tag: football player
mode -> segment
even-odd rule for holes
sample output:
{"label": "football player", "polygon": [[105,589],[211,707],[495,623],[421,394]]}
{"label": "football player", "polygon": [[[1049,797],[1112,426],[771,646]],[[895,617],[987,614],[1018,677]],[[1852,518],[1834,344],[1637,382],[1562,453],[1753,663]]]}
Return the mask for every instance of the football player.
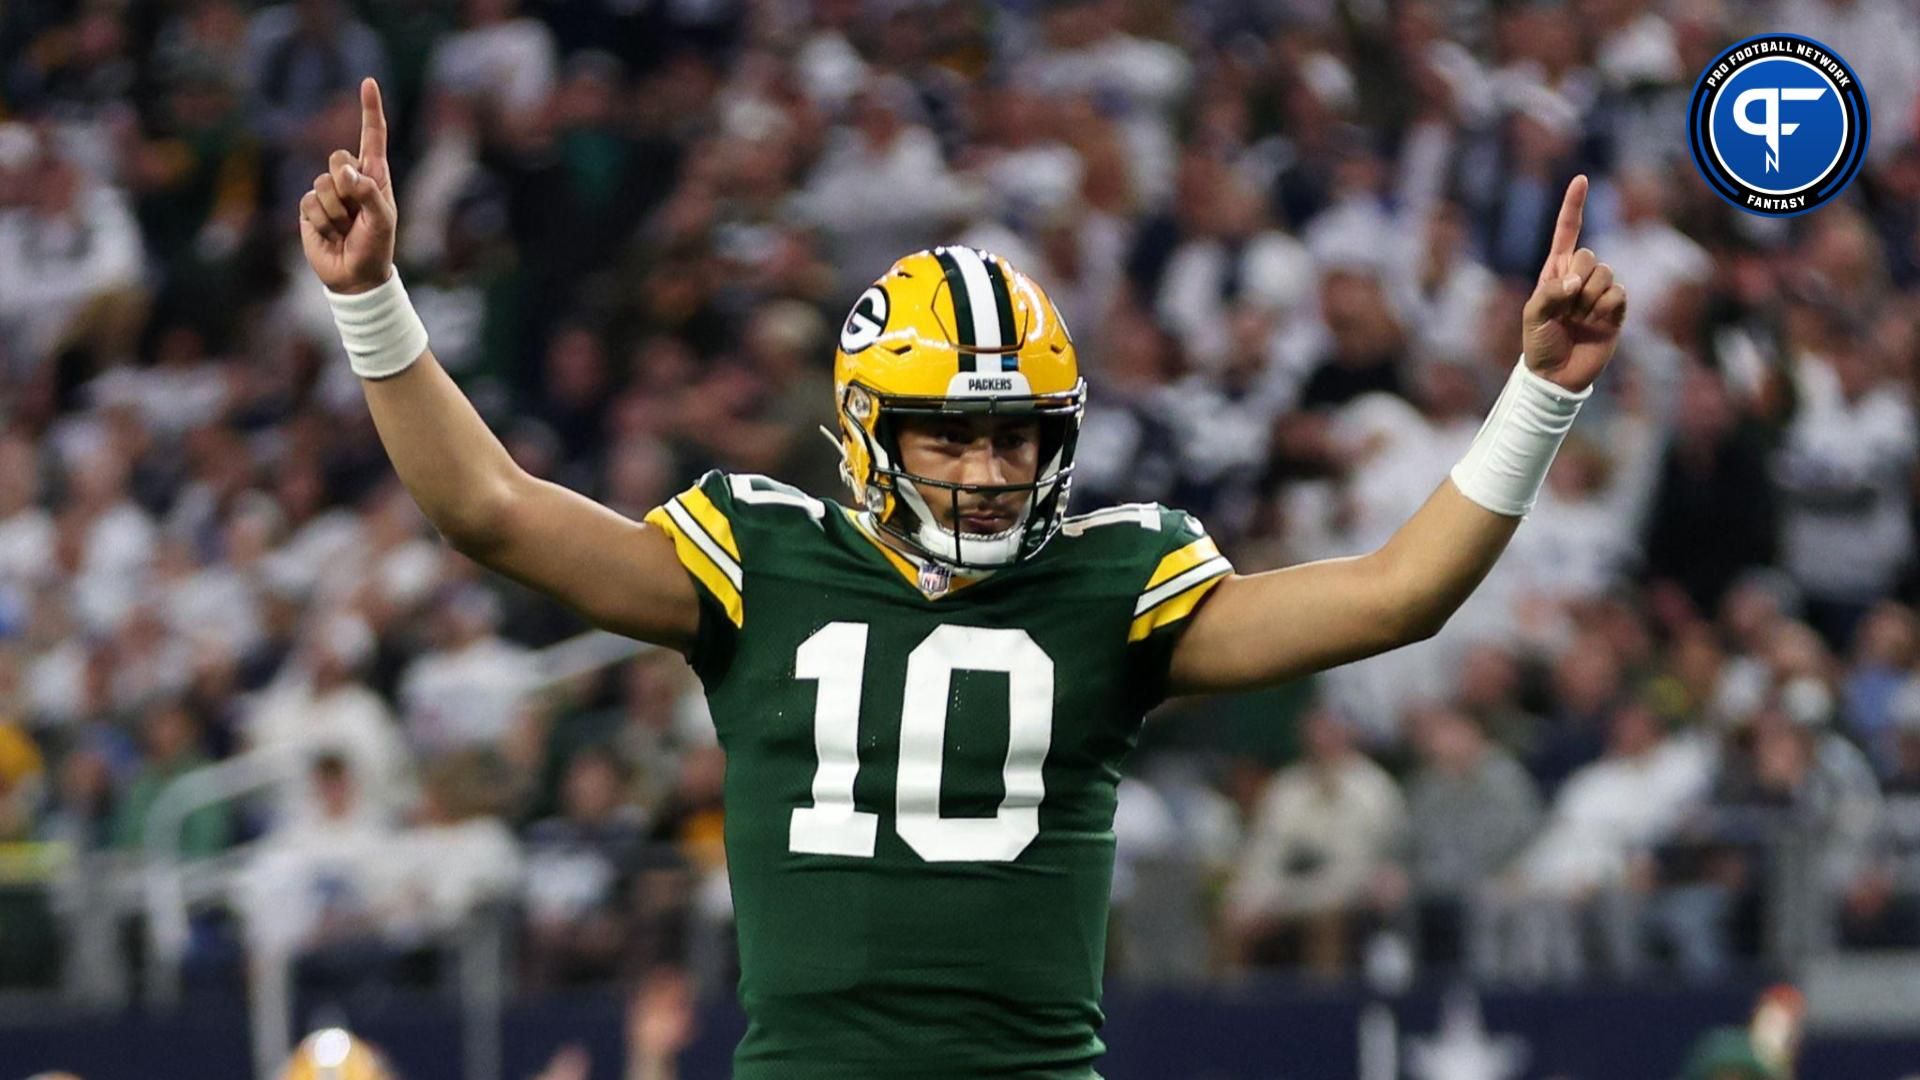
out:
{"label": "football player", "polygon": [[1093,1077],[1119,769],[1146,712],[1167,695],[1257,688],[1432,636],[1486,574],[1530,507],[1558,445],[1615,347],[1627,303],[1609,268],[1576,244],[1588,182],[1570,184],[1543,272],[1524,313],[1524,355],[1467,456],[1390,542],[1370,554],[1238,576],[1197,521],[1178,510],[1141,504],[1067,514],[1077,432],[1088,397],[1069,332],[1040,286],[997,257],[959,246],[905,256],[858,299],[841,330],[835,361],[835,405],[852,507],[824,501],[765,477],[711,473],[637,523],[519,468],[436,361],[393,267],[396,215],[378,87],[366,81],[360,152],[337,151],[300,206],[302,236],[394,467],[424,512],[458,551],[571,605],[595,625],[684,652],[703,680],[726,756],[726,836],[749,1029],[735,1056],[737,1078]]}

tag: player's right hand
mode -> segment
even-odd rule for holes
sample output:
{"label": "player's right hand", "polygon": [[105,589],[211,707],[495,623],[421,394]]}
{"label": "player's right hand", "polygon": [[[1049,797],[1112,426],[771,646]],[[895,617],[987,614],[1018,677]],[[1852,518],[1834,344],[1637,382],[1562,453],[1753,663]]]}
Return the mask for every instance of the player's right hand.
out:
{"label": "player's right hand", "polygon": [[328,288],[340,293],[364,292],[383,284],[391,274],[394,259],[397,213],[387,156],[387,128],[379,87],[374,79],[368,78],[361,83],[362,126],[358,156],[342,148],[329,155],[328,171],[318,176],[300,204],[300,228],[304,253],[315,273]]}

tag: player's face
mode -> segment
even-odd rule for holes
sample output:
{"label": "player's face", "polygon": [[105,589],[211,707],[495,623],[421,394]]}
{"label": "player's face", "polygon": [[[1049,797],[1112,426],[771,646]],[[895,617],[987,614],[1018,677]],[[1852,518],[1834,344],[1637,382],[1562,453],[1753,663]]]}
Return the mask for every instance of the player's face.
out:
{"label": "player's face", "polygon": [[[985,416],[904,418],[898,435],[902,469],[917,476],[952,484],[987,486],[1030,484],[1035,480],[1039,465],[1039,422],[1033,419]],[[960,492],[922,484],[917,488],[944,527],[958,526],[963,534],[994,535],[1013,527],[1031,493],[1027,490],[992,493]]]}

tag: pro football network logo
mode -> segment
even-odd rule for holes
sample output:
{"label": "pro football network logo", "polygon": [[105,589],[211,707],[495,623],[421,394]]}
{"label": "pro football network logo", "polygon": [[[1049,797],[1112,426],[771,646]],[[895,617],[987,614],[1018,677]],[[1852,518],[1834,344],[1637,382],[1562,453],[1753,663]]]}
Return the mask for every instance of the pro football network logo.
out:
{"label": "pro football network logo", "polygon": [[1795,34],[1767,34],[1746,39],[1727,48],[1708,65],[1697,82],[1688,111],[1689,139],[1696,166],[1715,193],[1742,210],[1765,216],[1794,216],[1816,208],[1843,191],[1857,173],[1867,151],[1870,124],[1867,98],[1851,66],[1820,42]]}

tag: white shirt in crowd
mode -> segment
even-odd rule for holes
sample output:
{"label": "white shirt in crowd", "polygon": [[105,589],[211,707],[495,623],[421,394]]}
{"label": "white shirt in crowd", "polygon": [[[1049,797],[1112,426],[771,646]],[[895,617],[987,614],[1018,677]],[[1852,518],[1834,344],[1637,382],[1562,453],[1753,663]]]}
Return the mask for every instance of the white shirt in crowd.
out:
{"label": "white shirt in crowd", "polygon": [[521,113],[544,104],[556,81],[556,48],[548,26],[533,17],[522,17],[457,32],[443,39],[434,51],[429,64],[428,84],[438,91],[491,98],[510,113]]}
{"label": "white shirt in crowd", "polygon": [[424,754],[433,755],[469,747],[495,745],[510,733],[538,679],[530,651],[494,636],[479,638],[461,649],[424,653],[408,667],[399,689],[409,740]]}
{"label": "white shirt in crowd", "polygon": [[[1336,765],[1320,767],[1302,763],[1280,771],[1269,784],[1260,801],[1238,869],[1229,888],[1228,904],[1241,918],[1332,911],[1358,901],[1372,876],[1390,860],[1406,829],[1406,807],[1399,789],[1390,775],[1364,755],[1352,754]],[[1312,862],[1312,870],[1288,873],[1289,866]]]}
{"label": "white shirt in crowd", "polygon": [[1133,189],[1144,204],[1151,204],[1171,191],[1177,153],[1172,124],[1174,110],[1184,99],[1192,78],[1192,63],[1179,48],[1168,43],[1138,38],[1116,31],[1082,47],[1070,49],[1044,49],[1033,54],[1019,68],[1018,81],[1039,93],[1061,96],[1117,97],[1128,105],[1119,123],[1128,156]]}
{"label": "white shirt in crowd", "polygon": [[0,520],[0,585],[15,587],[28,587],[52,577],[55,572],[53,560],[56,530],[52,515],[42,507],[34,504]]}
{"label": "white shirt in crowd", "polygon": [[[250,715],[248,734],[253,747],[277,749],[309,757],[326,751],[341,754],[360,794],[355,807],[371,821],[391,824],[413,800],[412,753],[381,696],[360,682],[347,682],[318,695],[304,674],[292,673],[273,683],[258,696]],[[313,824],[322,817],[309,784],[288,784],[282,788],[281,819],[291,825]]]}
{"label": "white shirt in crowd", "polygon": [[1680,287],[1705,285],[1713,269],[1713,259],[1704,248],[1663,218],[1623,224],[1603,240],[1607,263],[1614,269],[1616,280],[1633,283],[1637,318],[1643,329],[1657,326],[1673,292]]}
{"label": "white shirt in crowd", "polygon": [[315,938],[329,924],[385,925],[398,909],[412,854],[396,843],[392,829],[357,816],[343,821],[314,821],[285,828],[262,841],[241,877],[240,896],[247,938],[253,947],[285,955],[316,943]]}
{"label": "white shirt in crowd", "polygon": [[[1213,370],[1226,362],[1229,345],[1230,304],[1223,294],[1223,282],[1229,273],[1238,272],[1241,289],[1236,300],[1285,317],[1310,308],[1317,282],[1313,259],[1303,244],[1283,231],[1272,229],[1260,232],[1236,250],[1214,238],[1191,239],[1178,247],[1169,260],[1155,303],[1156,314],[1199,366]],[[1238,259],[1237,268],[1229,262]]]}
{"label": "white shirt in crowd", "polygon": [[24,208],[0,212],[0,329],[15,336],[7,349],[31,361],[48,353],[87,301],[105,292],[137,284],[143,269],[143,247],[137,224],[122,192],[103,184],[90,184],[77,197],[79,203],[71,217],[52,218]]}
{"label": "white shirt in crowd", "polygon": [[1704,745],[1690,740],[1669,739],[1638,757],[1610,756],[1578,770],[1560,791],[1544,830],[1517,860],[1516,870],[1523,885],[1540,893],[1571,897],[1623,879],[1632,855],[1648,849],[1673,831],[1685,813],[1703,794],[1712,776],[1713,757]]}
{"label": "white shirt in crowd", "polygon": [[1882,595],[1891,588],[1914,545],[1909,474],[1920,447],[1913,407],[1893,387],[1879,386],[1849,402],[1844,397],[1834,370],[1818,358],[1803,358],[1796,373],[1801,405],[1773,462],[1774,477],[1783,494],[1783,563],[1794,579],[1815,596],[1861,598]]}

